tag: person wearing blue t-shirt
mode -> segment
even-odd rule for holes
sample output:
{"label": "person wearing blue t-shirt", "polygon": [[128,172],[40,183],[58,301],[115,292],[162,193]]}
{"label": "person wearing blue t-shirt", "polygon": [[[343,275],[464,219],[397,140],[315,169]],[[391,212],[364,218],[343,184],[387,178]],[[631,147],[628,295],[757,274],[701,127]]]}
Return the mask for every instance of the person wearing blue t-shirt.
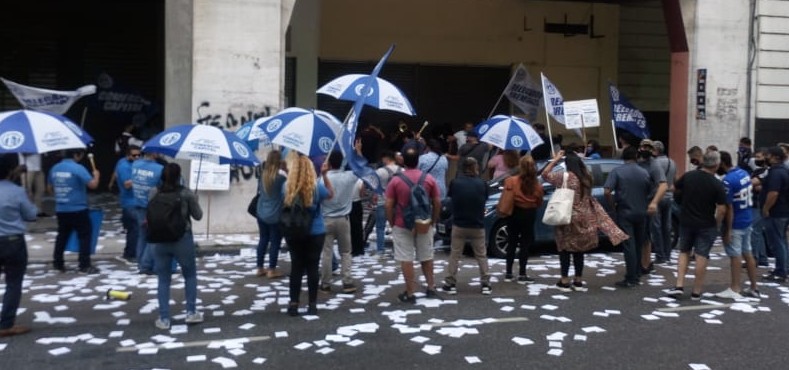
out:
{"label": "person wearing blue t-shirt", "polygon": [[55,269],[65,273],[64,255],[65,247],[72,232],[76,231],[79,244],[79,272],[89,274],[96,274],[100,271],[91,265],[90,254],[92,227],[89,215],[87,193],[87,189],[96,189],[99,183],[100,172],[94,169],[92,174],[88,172],[86,168],[79,163],[84,157],[85,151],[81,149],[75,149],[66,151],[66,156],[49,171],[49,184],[55,196],[58,229],[53,256]]}
{"label": "person wearing blue t-shirt", "polygon": [[[729,288],[715,295],[720,298],[739,299],[744,295],[755,298],[761,298],[756,283],[756,262],[753,255],[751,245],[751,233],[753,219],[751,209],[753,188],[749,174],[741,168],[734,166],[731,154],[724,151],[720,151],[721,161],[720,167],[726,174],[722,180],[726,191],[727,209],[724,221],[724,229],[723,240],[726,254],[730,257],[731,266],[731,284]],[[740,284],[741,262],[744,257],[746,263],[748,276],[750,281],[750,289],[741,290]]]}
{"label": "person wearing blue t-shirt", "polygon": [[126,157],[120,159],[116,165],[114,175],[116,184],[119,190],[119,200],[122,211],[121,221],[123,226],[126,231],[126,242],[121,259],[125,263],[136,263],[136,252],[139,234],[135,213],[135,200],[132,185],[132,165],[135,160],[139,159],[141,152],[139,147],[135,145],[128,145],[126,152]]}
{"label": "person wearing blue t-shirt", "polygon": [[158,155],[154,153],[145,153],[144,158],[134,161],[131,167],[131,173],[132,189],[135,210],[134,215],[138,230],[138,236],[136,250],[136,257],[138,262],[138,266],[140,274],[154,275],[154,262],[153,255],[149,252],[146,253],[147,247],[146,235],[147,231],[146,218],[146,214],[150,191],[160,185],[163,166],[157,162]]}
{"label": "person wearing blue t-shirt", "polygon": [[786,230],[789,225],[789,171],[785,165],[786,155],[780,147],[772,147],[767,150],[767,158],[770,168],[768,174],[763,183],[759,201],[762,205],[762,214],[767,243],[772,247],[775,258],[775,269],[771,272],[762,276],[764,280],[777,283],[784,283],[787,278],[787,249]]}

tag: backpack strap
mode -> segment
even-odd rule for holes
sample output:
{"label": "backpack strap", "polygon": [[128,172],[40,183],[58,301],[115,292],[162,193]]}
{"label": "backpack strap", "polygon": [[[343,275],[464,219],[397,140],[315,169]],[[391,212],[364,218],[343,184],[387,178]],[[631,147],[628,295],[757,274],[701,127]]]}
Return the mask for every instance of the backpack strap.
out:
{"label": "backpack strap", "polygon": [[[416,185],[402,172],[399,171],[394,175],[398,177],[410,188],[414,187]],[[423,175],[424,177],[425,173],[423,173]],[[420,178],[420,182],[421,180],[423,178]]]}

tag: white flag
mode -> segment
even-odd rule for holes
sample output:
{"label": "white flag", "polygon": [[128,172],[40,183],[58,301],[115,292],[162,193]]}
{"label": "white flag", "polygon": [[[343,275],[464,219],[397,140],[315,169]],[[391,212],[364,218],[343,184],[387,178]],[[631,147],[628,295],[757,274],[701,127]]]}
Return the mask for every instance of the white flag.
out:
{"label": "white flag", "polygon": [[537,114],[542,96],[542,92],[539,86],[533,82],[529,73],[525,66],[520,64],[515,71],[505,90],[505,94],[510,101],[515,105],[526,115],[528,120],[531,121],[537,118]]}
{"label": "white flag", "polygon": [[543,93],[546,110],[550,116],[563,125],[565,125],[564,112],[563,106],[564,102],[562,95],[553,83],[546,78],[544,74],[541,73],[541,77],[543,89]]}
{"label": "white flag", "polygon": [[73,104],[77,100],[83,96],[94,94],[96,91],[96,85],[86,85],[74,91],[62,91],[45,89],[28,86],[16,83],[12,81],[0,78],[10,91],[17,99],[24,108],[58,114],[64,114]]}

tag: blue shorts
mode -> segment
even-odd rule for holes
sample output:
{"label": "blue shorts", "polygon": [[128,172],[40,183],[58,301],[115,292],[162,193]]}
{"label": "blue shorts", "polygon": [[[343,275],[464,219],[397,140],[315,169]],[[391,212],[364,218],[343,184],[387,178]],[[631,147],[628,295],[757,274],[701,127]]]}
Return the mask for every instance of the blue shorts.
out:
{"label": "blue shorts", "polygon": [[745,254],[752,255],[751,242],[751,235],[752,227],[750,226],[744,229],[731,229],[731,240],[729,245],[724,245],[727,256],[732,257],[739,257]]}
{"label": "blue shorts", "polygon": [[679,242],[678,249],[682,252],[689,253],[692,249],[696,255],[701,256],[705,258],[709,258],[709,253],[718,235],[718,231],[716,227],[708,228],[693,228],[682,226],[680,226]]}

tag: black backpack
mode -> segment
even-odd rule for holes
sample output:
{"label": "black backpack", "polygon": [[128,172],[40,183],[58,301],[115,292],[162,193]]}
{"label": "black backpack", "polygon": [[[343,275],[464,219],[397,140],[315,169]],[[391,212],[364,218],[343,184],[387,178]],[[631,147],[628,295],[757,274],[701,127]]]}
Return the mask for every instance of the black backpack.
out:
{"label": "black backpack", "polygon": [[[291,241],[303,241],[310,237],[313,221],[316,211],[309,208],[309,205],[305,206],[302,203],[301,197],[297,196],[292,205],[288,206],[283,205],[280,215],[280,223],[282,234],[285,238],[286,242]],[[317,189],[315,189],[315,196],[317,196]]]}
{"label": "black backpack", "polygon": [[182,200],[180,189],[172,192],[157,192],[155,196],[149,201],[146,214],[147,224],[147,241],[154,243],[176,242],[182,238],[186,232],[187,222],[182,213]]}

